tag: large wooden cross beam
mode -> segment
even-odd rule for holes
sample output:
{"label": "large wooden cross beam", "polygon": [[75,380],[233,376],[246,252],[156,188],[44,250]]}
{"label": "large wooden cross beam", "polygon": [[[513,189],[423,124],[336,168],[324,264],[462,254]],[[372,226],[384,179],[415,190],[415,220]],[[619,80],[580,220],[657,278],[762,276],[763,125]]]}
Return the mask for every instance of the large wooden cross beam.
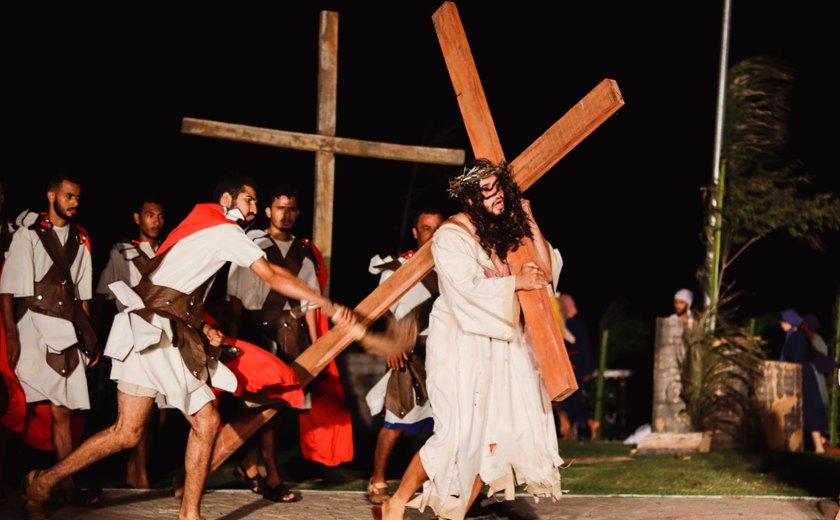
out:
{"label": "large wooden cross beam", "polygon": [[[510,164],[515,180],[522,190],[526,190],[570,151],[624,104],[620,91],[613,80],[605,79],[574,106]],[[453,3],[446,2],[433,16],[436,29],[476,156],[480,153],[491,159],[504,158],[460,19]],[[384,314],[397,300],[424,277],[434,266],[430,243],[426,243],[398,270],[355,307],[355,312],[363,325],[368,326]],[[304,387],[342,351],[354,341],[354,332],[331,329],[298,357],[293,365]],[[215,469],[277,412],[269,407],[239,418],[235,424],[225,425],[217,437],[211,462],[211,471]],[[574,390],[574,380],[569,381],[567,376],[543,372],[551,398],[561,399]],[[556,323],[548,314],[547,294],[536,294],[535,311],[537,318],[531,317],[529,327],[542,321]],[[561,340],[553,344],[563,349],[560,356],[566,353]],[[522,302],[523,310],[530,303]],[[557,337],[550,330],[551,338]]]}
{"label": "large wooden cross beam", "polygon": [[[336,137],[336,119],[338,44],[338,12],[322,11],[320,18],[317,133],[309,134],[183,117],[181,131],[186,134],[307,151],[316,152],[313,228],[313,240],[321,252],[329,273],[331,264],[332,250],[335,154],[435,164],[460,165],[464,163],[464,150],[393,144]],[[324,292],[329,293],[328,284]]]}
{"label": "large wooden cross beam", "polygon": [[[432,17],[476,157],[483,157],[498,161],[504,157],[459,15],[453,2],[445,2]],[[614,80],[605,79],[582,99],[511,163],[511,170],[518,185],[525,191],[573,148],[622,106],[624,101]],[[433,260],[428,242],[408,261],[354,309],[364,325],[370,324],[382,315],[406,292],[433,268]],[[323,336],[298,357],[294,366],[304,386],[310,381],[353,340],[352,334],[333,329]],[[562,357],[565,353],[557,324],[549,313],[548,294],[544,291],[531,291],[526,298],[533,301],[521,301],[532,335],[536,327],[541,337],[537,339],[549,351],[548,355]],[[555,372],[543,374],[551,397],[560,400],[573,391],[576,386],[568,376]]]}

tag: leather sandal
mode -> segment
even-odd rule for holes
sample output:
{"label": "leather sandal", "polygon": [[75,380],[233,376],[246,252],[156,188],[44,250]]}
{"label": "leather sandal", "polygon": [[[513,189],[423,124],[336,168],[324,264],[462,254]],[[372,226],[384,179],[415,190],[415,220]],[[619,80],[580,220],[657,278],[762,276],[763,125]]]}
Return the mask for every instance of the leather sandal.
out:
{"label": "leather sandal", "polygon": [[283,482],[273,487],[268,487],[263,495],[263,497],[274,502],[281,502],[283,503],[296,502],[302,499],[302,494],[288,488]]}
{"label": "leather sandal", "polygon": [[378,482],[374,483],[369,480],[367,491],[367,498],[370,503],[376,505],[380,505],[390,498],[390,494],[388,492],[388,486],[386,482]]}
{"label": "leather sandal", "polygon": [[244,483],[253,493],[257,494],[264,495],[268,486],[266,484],[263,478],[259,473],[252,477],[248,476],[247,471],[241,462],[234,468],[233,473],[234,477]]}
{"label": "leather sandal", "polygon": [[59,502],[65,504],[91,508],[98,508],[102,506],[101,501],[101,497],[102,491],[99,489],[90,489],[75,488],[68,490],[61,490]]}

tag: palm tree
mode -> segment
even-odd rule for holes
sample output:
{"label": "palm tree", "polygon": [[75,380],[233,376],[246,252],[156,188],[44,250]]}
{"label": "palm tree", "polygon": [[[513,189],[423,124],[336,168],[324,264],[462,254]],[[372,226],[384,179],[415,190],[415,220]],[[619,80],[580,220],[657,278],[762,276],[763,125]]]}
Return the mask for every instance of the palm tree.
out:
{"label": "palm tree", "polygon": [[796,239],[804,240],[817,250],[822,248],[822,233],[840,229],[840,202],[832,193],[815,193],[810,187],[812,179],[803,163],[788,154],[788,141],[791,107],[796,79],[793,71],[781,58],[765,56],[745,59],[730,68],[722,162],[728,177],[723,212],[724,243],[720,278],[728,266],[752,244],[776,231],[781,231]]}

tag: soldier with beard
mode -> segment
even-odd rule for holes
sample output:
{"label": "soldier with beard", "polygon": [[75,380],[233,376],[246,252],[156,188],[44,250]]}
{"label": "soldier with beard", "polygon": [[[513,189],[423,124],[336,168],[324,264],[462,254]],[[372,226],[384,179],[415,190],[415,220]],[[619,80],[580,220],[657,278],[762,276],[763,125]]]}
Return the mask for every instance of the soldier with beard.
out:
{"label": "soldier with beard", "polygon": [[[403,519],[404,509],[418,487],[423,484],[422,494],[409,504],[420,509],[430,506],[439,518],[463,519],[485,482],[490,488],[490,495],[502,491],[506,499],[514,499],[515,484],[524,484],[528,493],[557,499],[561,496],[558,447],[550,401],[524,330],[516,292],[542,289],[549,283],[556,285],[562,263],[559,253],[549,245],[533,218],[529,202],[523,199],[507,165],[479,159],[466,166],[463,173],[450,181],[449,195],[457,198],[463,211],[440,226],[431,241],[440,294],[431,312],[426,356],[427,388],[435,423],[434,433],[410,462],[396,493],[382,505],[382,518]],[[511,267],[507,253],[518,248],[523,237],[532,237],[536,262]]]}
{"label": "soldier with beard", "polygon": [[[89,319],[88,301],[92,295],[92,264],[88,234],[82,227],[72,222],[78,211],[81,184],[69,176],[55,176],[47,184],[48,211],[39,214],[33,223],[20,227],[14,234],[0,282],[0,291],[9,363],[14,368],[29,403],[49,401],[52,422],[51,439],[58,460],[64,460],[72,451],[71,420],[73,410],[84,410],[90,407],[85,367],[96,363],[98,357],[96,336]],[[74,486],[68,474],[61,484],[65,500],[90,503],[95,497],[84,497]]]}
{"label": "soldier with beard", "polygon": [[221,390],[233,392],[237,389],[237,378],[219,359],[223,337],[221,331],[202,321],[205,294],[216,273],[227,261],[252,269],[274,290],[288,297],[307,300],[328,309],[337,325],[353,325],[355,321],[349,308],[336,305],[301,282],[287,270],[268,262],[264,253],[245,233],[239,223],[254,219],[257,203],[256,184],[250,177],[230,173],[216,185],[212,203],[197,204],[189,215],[170,234],[161,246],[144,276],[134,289],[118,281],[109,286],[126,309],[115,318],[106,347],[106,354],[113,359],[111,378],[118,381],[118,414],[115,424],[95,434],[59,463],[47,470],[30,472],[24,479],[23,494],[30,517],[44,518],[42,503],[48,499],[50,489],[64,478],[118,451],[135,447],[141,439],[150,409],[157,399],[161,405],[179,409],[191,427],[185,454],[186,477],[179,516],[180,520],[200,519],[200,502],[213,444],[219,424],[219,415],[213,404],[215,396],[208,383]]}
{"label": "soldier with beard", "polygon": [[[289,436],[293,427],[298,427],[301,453],[307,460],[313,461],[325,476],[329,474],[329,468],[353,460],[352,422],[335,360],[308,385],[302,408],[278,406],[278,413],[259,431],[259,449],[267,471],[265,480],[258,474],[256,444],[248,450],[233,473],[252,490],[275,502],[293,502],[302,498],[301,493],[289,489],[282,480],[276,462],[275,446],[282,434]],[[265,283],[250,270],[231,267],[227,288],[231,306],[232,335],[245,337],[271,352],[284,363],[292,365],[297,357],[328,330],[316,309],[306,301],[283,297],[270,292]],[[320,252],[312,241],[292,233],[300,213],[300,193],[295,187],[281,184],[270,190],[264,213],[270,222],[266,230],[252,230],[248,234],[265,253],[270,261],[286,268],[315,291],[323,290],[328,274]]]}

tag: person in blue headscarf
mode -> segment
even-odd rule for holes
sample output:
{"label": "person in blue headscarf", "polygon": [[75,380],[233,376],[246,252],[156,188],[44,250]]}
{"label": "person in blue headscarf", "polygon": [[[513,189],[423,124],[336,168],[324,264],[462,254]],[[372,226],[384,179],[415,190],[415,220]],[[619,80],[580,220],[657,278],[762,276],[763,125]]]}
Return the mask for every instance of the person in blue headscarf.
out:
{"label": "person in blue headscarf", "polygon": [[828,423],[825,409],[822,404],[814,371],[811,367],[810,358],[810,344],[806,335],[800,328],[803,321],[799,314],[793,309],[787,309],[781,313],[781,326],[786,334],[781,356],[781,360],[802,365],[802,394],[804,431],[810,433],[814,446],[814,451],[818,453],[824,453],[824,445],[825,441],[824,432],[827,431]]}

